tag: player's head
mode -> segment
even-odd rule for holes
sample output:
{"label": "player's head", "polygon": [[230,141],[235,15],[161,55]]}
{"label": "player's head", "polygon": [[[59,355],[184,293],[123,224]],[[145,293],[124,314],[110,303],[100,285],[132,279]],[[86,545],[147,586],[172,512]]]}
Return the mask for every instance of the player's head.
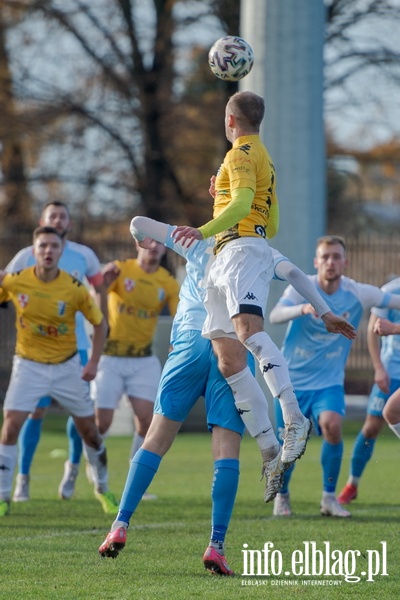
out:
{"label": "player's head", "polygon": [[344,240],[342,237],[333,235],[326,235],[317,239],[316,250],[316,254],[314,260],[314,266],[317,270],[318,276],[326,281],[333,281],[339,279],[343,274],[347,265],[346,250],[346,245]]}
{"label": "player's head", "polygon": [[33,237],[33,252],[38,266],[45,270],[50,270],[57,266],[63,250],[63,237],[55,228],[48,226],[40,226],[34,230]]}
{"label": "player's head", "polygon": [[166,247],[161,243],[153,239],[148,238],[147,248],[142,248],[136,241],[137,257],[139,262],[143,262],[149,265],[156,266],[160,264],[161,260],[164,255],[166,251]]}
{"label": "player's head", "polygon": [[265,108],[264,98],[252,92],[247,91],[235,93],[229,100],[226,106],[225,117],[225,127],[227,139],[231,141],[232,134],[233,129],[240,130],[241,132],[258,133],[264,116]]}
{"label": "player's head", "polygon": [[54,227],[62,237],[66,237],[71,228],[72,223],[69,210],[66,204],[58,200],[54,200],[46,204],[42,212],[39,222],[40,226],[47,226]]}

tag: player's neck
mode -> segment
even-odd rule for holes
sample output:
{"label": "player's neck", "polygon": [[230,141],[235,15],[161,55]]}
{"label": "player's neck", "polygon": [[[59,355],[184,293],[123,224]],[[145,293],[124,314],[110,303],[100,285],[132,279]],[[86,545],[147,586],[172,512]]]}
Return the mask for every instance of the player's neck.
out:
{"label": "player's neck", "polygon": [[159,262],[155,261],[156,262],[148,261],[138,260],[138,263],[141,269],[145,272],[150,274],[156,272],[160,266]]}
{"label": "player's neck", "polygon": [[55,267],[51,269],[44,269],[37,265],[35,267],[35,274],[38,279],[46,283],[50,282],[54,280],[58,277],[59,273],[59,270],[58,266]]}
{"label": "player's neck", "polygon": [[318,284],[322,291],[323,291],[327,294],[330,295],[334,293],[339,289],[341,281],[341,280],[340,276],[339,278],[332,280],[328,280],[320,278],[318,278]]}

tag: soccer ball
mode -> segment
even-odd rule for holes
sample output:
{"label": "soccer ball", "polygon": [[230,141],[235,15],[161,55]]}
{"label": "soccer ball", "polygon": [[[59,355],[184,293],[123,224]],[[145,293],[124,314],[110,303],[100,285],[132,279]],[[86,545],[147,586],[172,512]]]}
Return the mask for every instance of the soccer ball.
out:
{"label": "soccer ball", "polygon": [[242,38],[235,36],[228,36],[219,39],[214,43],[209,52],[208,59],[211,70],[219,79],[230,81],[238,81],[248,74],[252,68],[254,60],[254,55],[251,46]]}

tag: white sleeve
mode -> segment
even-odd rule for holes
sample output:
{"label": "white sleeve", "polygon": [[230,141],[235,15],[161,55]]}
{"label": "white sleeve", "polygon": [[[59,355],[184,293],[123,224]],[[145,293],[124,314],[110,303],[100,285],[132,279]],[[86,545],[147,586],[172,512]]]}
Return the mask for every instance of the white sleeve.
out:
{"label": "white sleeve", "polygon": [[137,216],[132,219],[130,226],[130,230],[131,234],[138,242],[142,241],[147,237],[151,238],[161,243],[165,244],[168,236],[169,225],[143,216]]}
{"label": "white sleeve", "polygon": [[292,306],[286,306],[278,303],[271,311],[269,315],[269,320],[271,324],[278,324],[287,322],[298,317],[302,316],[303,304]]}
{"label": "white sleeve", "polygon": [[[287,280],[299,294],[312,305],[319,317],[325,314],[331,310],[314,285],[303,271],[289,261],[287,260],[279,262],[275,267],[275,270],[279,278]],[[294,309],[299,307],[282,307]],[[300,315],[296,314],[294,318]]]}
{"label": "white sleeve", "polygon": [[26,268],[32,264],[34,264],[29,261],[32,259],[33,251],[33,246],[29,246],[20,250],[11,260],[5,268],[8,273],[13,273],[21,270]]}

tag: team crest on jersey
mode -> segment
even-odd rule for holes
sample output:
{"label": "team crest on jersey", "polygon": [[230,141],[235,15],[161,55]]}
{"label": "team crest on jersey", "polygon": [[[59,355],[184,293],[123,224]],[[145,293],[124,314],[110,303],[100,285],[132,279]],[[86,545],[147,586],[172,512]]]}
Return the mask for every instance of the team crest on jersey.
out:
{"label": "team crest on jersey", "polygon": [[125,278],[124,283],[125,290],[129,292],[133,290],[135,286],[135,281],[129,278]]}
{"label": "team crest on jersey", "polygon": [[25,308],[27,305],[29,300],[29,296],[26,294],[18,294],[17,299],[19,304],[21,308]]}
{"label": "team crest on jersey", "polygon": [[65,314],[66,304],[64,301],[59,301],[57,302],[58,310],[58,316],[62,316]]}
{"label": "team crest on jersey", "polygon": [[158,291],[158,297],[160,302],[163,302],[165,298],[165,290],[161,288],[159,288]]}

